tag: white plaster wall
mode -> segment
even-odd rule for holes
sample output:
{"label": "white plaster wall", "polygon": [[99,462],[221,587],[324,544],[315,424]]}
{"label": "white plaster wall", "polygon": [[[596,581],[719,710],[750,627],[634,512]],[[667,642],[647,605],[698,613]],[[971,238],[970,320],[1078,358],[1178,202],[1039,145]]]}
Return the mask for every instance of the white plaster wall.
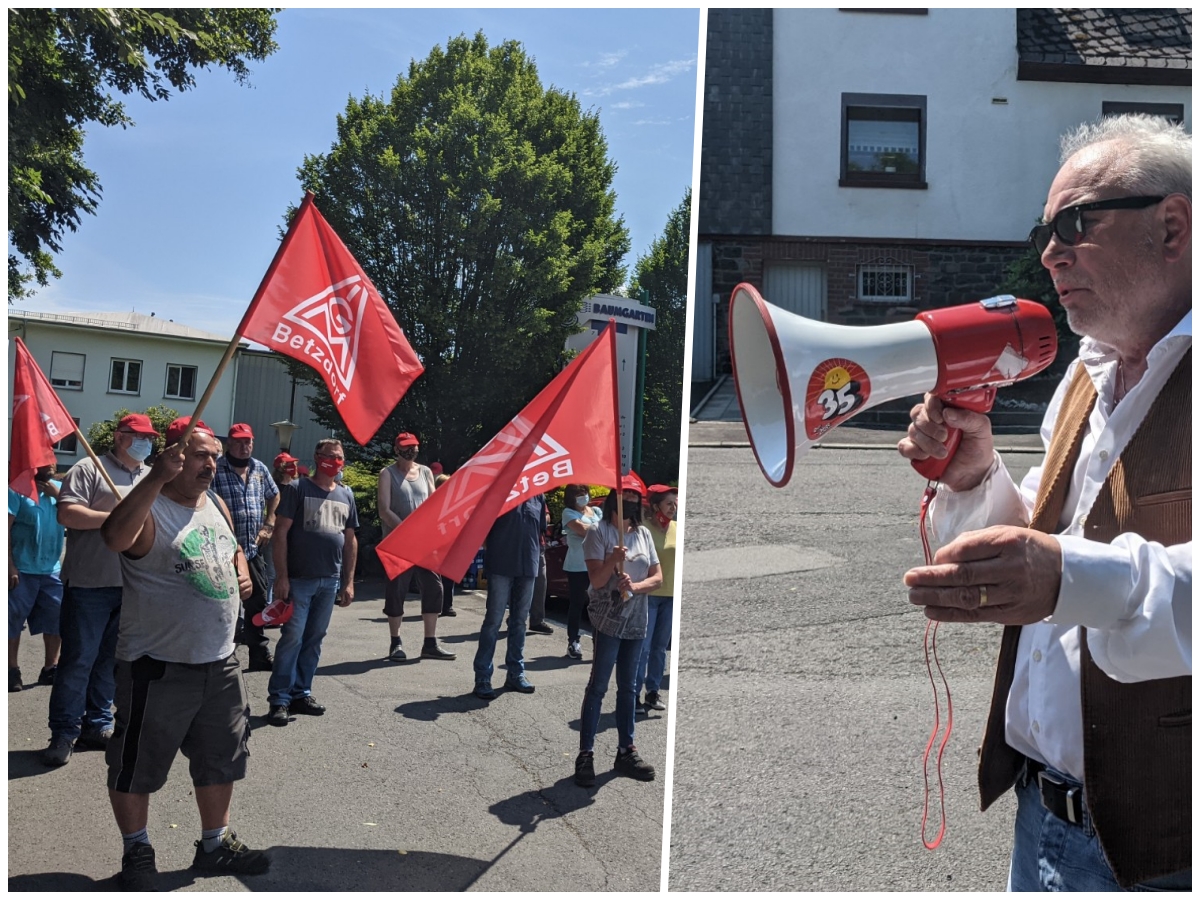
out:
{"label": "white plaster wall", "polygon": [[[849,13],[826,9],[774,10],[773,234],[785,236],[823,236],[1022,241],[1040,214],[1050,182],[1057,170],[1058,135],[1076,124],[1099,117],[1103,100],[1184,103],[1186,126],[1191,127],[1190,88],[1030,82],[1017,82],[1015,9],[933,9],[921,16]],[[927,190],[838,187],[842,93],[922,94],[927,97]],[[996,97],[1008,99],[1006,105],[992,104]]]}
{"label": "white plaster wall", "polygon": [[[15,317],[9,319],[9,335],[21,337],[42,370],[50,378],[52,351],[78,353],[86,355],[83,391],[55,389],[70,414],[79,417],[84,436],[93,423],[107,419],[119,408],[141,411],[151,406],[164,405],[177,410],[180,415],[190,415],[195,409],[195,402],[164,398],[167,363],[197,366],[196,400],[200,398],[224,352],[225,346],[155,335],[59,325]],[[201,417],[218,434],[226,433],[231,422],[234,376],[234,365],[231,361]],[[110,361],[114,358],[142,360],[141,390],[139,395],[108,392]],[[16,344],[10,339],[8,367],[10,410]],[[81,446],[76,456],[60,454],[60,462],[70,464],[86,455]]]}

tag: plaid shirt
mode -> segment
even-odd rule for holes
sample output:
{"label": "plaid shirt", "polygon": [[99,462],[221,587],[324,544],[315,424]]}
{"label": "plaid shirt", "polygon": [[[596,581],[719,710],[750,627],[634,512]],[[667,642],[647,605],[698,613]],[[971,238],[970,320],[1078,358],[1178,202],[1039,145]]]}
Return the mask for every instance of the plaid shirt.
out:
{"label": "plaid shirt", "polygon": [[244,483],[223,454],[218,460],[212,487],[221,497],[229,508],[233,521],[236,538],[247,559],[253,559],[258,553],[257,536],[264,522],[267,500],[278,495],[279,491],[269,470],[264,463],[252,458],[247,470],[248,474]]}

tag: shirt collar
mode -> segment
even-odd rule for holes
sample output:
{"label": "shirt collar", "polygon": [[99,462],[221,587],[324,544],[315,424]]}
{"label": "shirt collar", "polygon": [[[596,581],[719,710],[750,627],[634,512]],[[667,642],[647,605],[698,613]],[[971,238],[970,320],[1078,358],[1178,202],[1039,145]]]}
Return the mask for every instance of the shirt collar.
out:
{"label": "shirt collar", "polygon": [[[1190,346],[1192,313],[1190,308],[1174,327],[1153,346],[1147,357],[1148,364],[1152,365],[1172,346],[1185,340]],[[1085,366],[1093,367],[1112,362],[1115,358],[1116,352],[1112,346],[1085,336],[1080,339],[1079,357]]]}

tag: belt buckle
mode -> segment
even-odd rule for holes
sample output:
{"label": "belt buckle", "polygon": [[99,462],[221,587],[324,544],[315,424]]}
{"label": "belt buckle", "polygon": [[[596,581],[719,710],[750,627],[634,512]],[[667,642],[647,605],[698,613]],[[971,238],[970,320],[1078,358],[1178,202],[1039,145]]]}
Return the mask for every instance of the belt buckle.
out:
{"label": "belt buckle", "polygon": [[1064,804],[1068,823],[1079,826],[1081,823],[1077,805],[1080,789],[1076,787],[1068,787],[1065,782],[1049,774],[1045,769],[1037,773],[1038,786],[1044,807],[1045,805],[1045,786],[1050,785],[1061,793],[1065,800]]}

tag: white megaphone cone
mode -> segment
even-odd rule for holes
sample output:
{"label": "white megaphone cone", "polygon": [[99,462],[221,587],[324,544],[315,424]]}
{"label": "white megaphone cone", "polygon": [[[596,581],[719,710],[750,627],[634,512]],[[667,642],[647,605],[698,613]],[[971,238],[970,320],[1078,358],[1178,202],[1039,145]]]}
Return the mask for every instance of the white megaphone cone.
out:
{"label": "white megaphone cone", "polygon": [[[1051,363],[1056,351],[1055,327],[1049,311],[1040,304],[1007,296],[921,313],[914,321],[867,327],[840,326],[808,319],[766,303],[753,286],[742,283],[735,288],[730,302],[729,331],[735,382],[743,419],[757,460],[768,481],[779,488],[788,483],[796,458],[827,432],[866,409],[910,395],[934,392],[949,404],[987,413],[998,387],[1036,374]],[[914,463],[915,468],[932,480],[941,476],[961,436],[956,430],[948,441],[950,456]]]}

